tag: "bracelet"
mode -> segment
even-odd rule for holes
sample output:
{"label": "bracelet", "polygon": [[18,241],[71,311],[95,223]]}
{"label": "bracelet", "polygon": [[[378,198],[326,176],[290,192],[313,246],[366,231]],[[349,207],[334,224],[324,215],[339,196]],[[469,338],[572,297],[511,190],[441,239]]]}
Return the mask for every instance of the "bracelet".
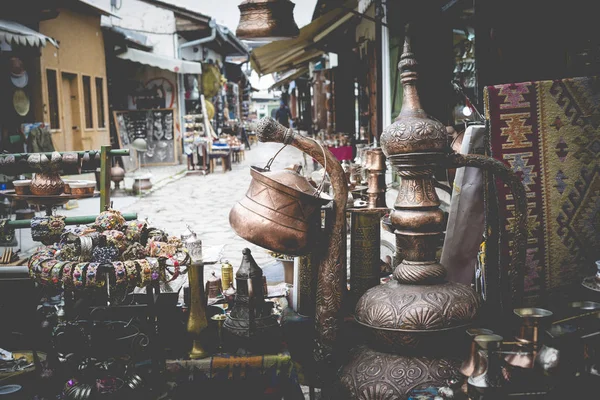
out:
{"label": "bracelet", "polygon": [[109,230],[102,233],[106,238],[107,244],[116,247],[119,251],[121,253],[126,249],[127,243],[125,235],[123,232],[116,230]]}
{"label": "bracelet", "polygon": [[84,280],[85,270],[88,264],[89,263],[83,262],[76,264],[73,270],[73,283],[75,288],[80,288],[84,286]]}
{"label": "bracelet", "polygon": [[149,252],[150,257],[159,257],[168,258],[174,255],[177,251],[177,247],[173,244],[165,242],[155,241],[152,240],[148,242]]}
{"label": "bracelet", "polygon": [[162,263],[156,258],[150,257],[145,260],[149,263],[151,271],[151,280],[153,281],[166,280],[165,272],[165,268],[161,268]]}
{"label": "bracelet", "polygon": [[141,279],[140,286],[143,287],[147,286],[150,283],[152,279],[152,270],[149,262],[145,259],[140,259],[142,260],[137,260],[133,261],[140,267],[140,277]]}
{"label": "bracelet", "polygon": [[40,282],[43,286],[50,283],[50,274],[52,269],[58,262],[59,261],[53,258],[48,258],[41,261],[41,267]]}
{"label": "bracelet", "polygon": [[86,274],[85,287],[103,287],[105,282],[101,279],[98,279],[98,268],[100,264],[96,263],[89,263],[86,269],[85,276]]}
{"label": "bracelet", "polygon": [[87,236],[81,236],[80,239],[80,261],[87,261],[91,259],[93,246],[93,240],[91,237]]}
{"label": "bracelet", "polygon": [[66,263],[66,262],[62,261],[58,261],[52,268],[50,273],[52,285],[53,284],[56,286],[60,286],[62,271]]}
{"label": "bracelet", "polygon": [[127,279],[128,277],[124,262],[116,261],[112,263],[113,266],[115,271],[116,283],[117,286],[124,285],[127,283]]}
{"label": "bracelet", "polygon": [[62,272],[62,282],[65,288],[69,288],[73,286],[73,272],[74,266],[78,263],[74,262],[67,262],[64,266]]}
{"label": "bracelet", "polygon": [[36,254],[30,258],[28,268],[29,266],[29,272],[30,278],[34,279],[37,281],[39,276],[42,272],[41,261],[51,258],[51,255],[49,258],[48,256],[44,257],[40,254]]}
{"label": "bracelet", "polygon": [[125,261],[124,264],[126,271],[128,283],[128,286],[133,287],[138,285],[139,277],[139,272],[135,263],[136,262],[128,260],[130,261]]}

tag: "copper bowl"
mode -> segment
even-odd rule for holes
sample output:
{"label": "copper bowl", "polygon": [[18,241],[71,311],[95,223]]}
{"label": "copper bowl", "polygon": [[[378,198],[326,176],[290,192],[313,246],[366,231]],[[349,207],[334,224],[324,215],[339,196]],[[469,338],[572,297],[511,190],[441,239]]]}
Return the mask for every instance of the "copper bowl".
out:
{"label": "copper bowl", "polygon": [[31,180],[27,179],[29,180],[17,180],[13,181],[13,185],[15,190],[15,193],[19,195],[30,195],[31,193],[30,189],[31,181]]}
{"label": "copper bowl", "polygon": [[75,181],[69,183],[70,191],[71,195],[90,195],[94,193],[95,185],[95,181]]}
{"label": "copper bowl", "polygon": [[67,194],[71,194],[71,190],[70,185],[72,183],[78,182],[78,180],[64,180],[64,185],[65,183],[64,189],[64,193]]}

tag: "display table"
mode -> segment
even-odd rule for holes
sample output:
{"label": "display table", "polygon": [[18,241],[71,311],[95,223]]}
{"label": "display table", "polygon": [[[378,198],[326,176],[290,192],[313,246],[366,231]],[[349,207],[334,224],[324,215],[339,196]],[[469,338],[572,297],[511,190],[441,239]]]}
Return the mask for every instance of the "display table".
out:
{"label": "display table", "polygon": [[236,398],[234,396],[241,395],[245,398],[278,399],[304,399],[298,381],[298,375],[289,353],[285,351],[277,355],[234,356],[227,354],[219,354],[208,358],[196,360],[167,360],[165,377],[171,389],[172,399],[187,398],[190,393],[215,394],[222,398]]}
{"label": "display table", "polygon": [[348,160],[352,160],[353,156],[353,150],[352,146],[341,146],[339,147],[328,147],[328,149],[339,161]]}

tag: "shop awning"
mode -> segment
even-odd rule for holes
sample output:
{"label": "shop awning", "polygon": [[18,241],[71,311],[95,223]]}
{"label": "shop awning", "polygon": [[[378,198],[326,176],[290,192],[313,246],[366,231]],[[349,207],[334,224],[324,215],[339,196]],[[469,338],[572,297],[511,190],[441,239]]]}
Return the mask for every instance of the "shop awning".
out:
{"label": "shop awning", "polygon": [[322,55],[325,52],[318,47],[319,43],[338,28],[354,16],[351,10],[355,10],[357,5],[357,0],[348,0],[343,7],[339,7],[314,20],[308,25],[302,28],[298,37],[286,40],[278,40],[253,50],[251,56],[251,62],[253,67],[259,74],[263,75],[275,72],[287,70],[297,67]]}
{"label": "shop awning", "polygon": [[293,69],[284,73],[280,77],[268,90],[272,90],[288,83],[296,79],[305,74],[308,74],[309,70],[308,67],[304,67],[297,69]]}
{"label": "shop awning", "polygon": [[58,48],[58,44],[55,40],[40,33],[17,22],[0,19],[0,41],[4,41],[9,44],[13,45],[36,47],[44,47],[48,42]]}
{"label": "shop awning", "polygon": [[147,65],[177,73],[190,74],[201,74],[202,72],[201,64],[197,62],[194,62],[177,59],[159,55],[135,49],[128,48],[125,52],[117,55],[119,58],[142,64]]}

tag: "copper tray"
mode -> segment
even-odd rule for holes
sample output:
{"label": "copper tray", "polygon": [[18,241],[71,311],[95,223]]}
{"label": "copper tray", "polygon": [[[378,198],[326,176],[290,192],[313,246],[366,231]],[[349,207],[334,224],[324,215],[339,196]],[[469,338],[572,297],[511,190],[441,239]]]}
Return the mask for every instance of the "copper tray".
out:
{"label": "copper tray", "polygon": [[4,195],[10,198],[17,200],[23,200],[28,202],[29,204],[45,206],[55,206],[62,205],[66,204],[69,200],[85,198],[90,198],[100,194],[100,192],[94,191],[95,193],[78,195],[74,194],[66,194],[41,196],[33,195],[24,195],[16,194],[14,190],[6,190],[4,191],[0,191],[0,194]]}

